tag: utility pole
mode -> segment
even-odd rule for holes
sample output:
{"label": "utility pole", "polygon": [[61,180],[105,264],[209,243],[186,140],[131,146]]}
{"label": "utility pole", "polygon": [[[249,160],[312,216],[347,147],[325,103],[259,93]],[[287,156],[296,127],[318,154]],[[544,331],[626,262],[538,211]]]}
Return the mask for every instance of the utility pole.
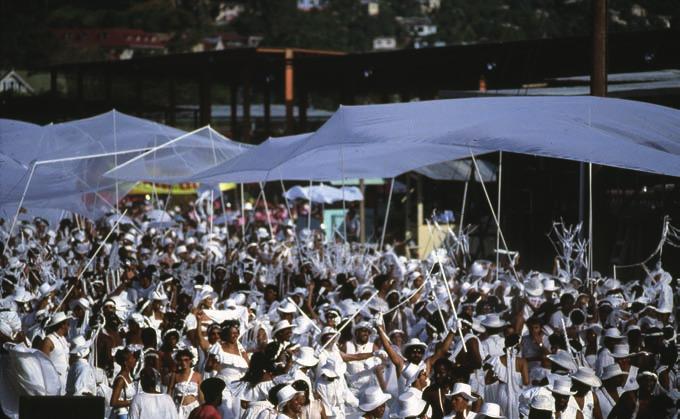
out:
{"label": "utility pole", "polygon": [[[590,79],[590,95],[605,97],[607,94],[607,54],[606,50],[607,32],[607,0],[592,0],[592,63]],[[586,205],[586,165],[580,162],[579,169],[579,222],[583,224],[585,219]]]}

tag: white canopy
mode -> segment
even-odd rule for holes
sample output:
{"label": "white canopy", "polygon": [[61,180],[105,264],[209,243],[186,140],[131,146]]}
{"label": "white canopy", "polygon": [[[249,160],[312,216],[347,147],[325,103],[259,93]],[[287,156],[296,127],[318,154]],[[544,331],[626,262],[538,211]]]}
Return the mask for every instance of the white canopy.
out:
{"label": "white canopy", "polygon": [[302,186],[296,185],[284,193],[284,197],[289,200],[301,199],[313,202],[331,204],[336,202],[345,201],[350,202],[363,200],[363,195],[358,187],[348,187],[338,188],[321,184],[323,185]]}
{"label": "white canopy", "polygon": [[373,177],[390,177],[428,165],[490,152],[502,151],[574,160],[674,176],[680,176],[680,111],[673,109],[641,102],[588,96],[584,97],[522,97],[457,99],[377,105],[343,106],[316,132],[307,138],[277,166],[271,168],[271,172],[284,179],[331,179]]}

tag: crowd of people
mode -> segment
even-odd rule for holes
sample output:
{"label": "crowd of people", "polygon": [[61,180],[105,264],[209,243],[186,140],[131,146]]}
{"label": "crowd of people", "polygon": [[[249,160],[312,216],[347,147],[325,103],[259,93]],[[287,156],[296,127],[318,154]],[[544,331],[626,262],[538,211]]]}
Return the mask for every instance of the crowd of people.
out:
{"label": "crowd of people", "polygon": [[44,219],[0,224],[1,259],[0,338],[0,403],[5,416],[17,417],[17,400],[20,395],[62,395],[105,398],[106,418],[127,419],[179,418],[183,419],[440,418],[546,418],[575,419],[676,417],[679,398],[674,296],[677,282],[659,266],[637,279],[623,282],[557,264],[553,273],[524,270],[515,254],[504,254],[500,263],[469,259],[463,237],[455,237],[422,259],[409,259],[390,249],[323,237],[322,231],[296,231],[293,223],[282,221],[275,232],[254,224],[245,231],[214,226],[200,216],[176,213],[174,226],[156,226],[146,221],[144,205],[130,212],[132,223],[120,223],[116,215],[96,223],[68,218],[53,226]]}

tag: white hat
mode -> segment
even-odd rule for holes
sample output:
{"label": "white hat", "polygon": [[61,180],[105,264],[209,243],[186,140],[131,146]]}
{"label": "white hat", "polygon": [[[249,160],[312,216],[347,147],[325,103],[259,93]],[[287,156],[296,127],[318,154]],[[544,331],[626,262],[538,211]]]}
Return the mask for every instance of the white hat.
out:
{"label": "white hat", "polygon": [[153,291],[150,296],[150,299],[156,301],[166,301],[169,299],[168,298],[165,292],[162,288],[160,288]]}
{"label": "white hat", "polygon": [[56,286],[50,284],[46,282],[44,282],[44,283],[40,285],[39,290],[41,296],[44,297],[48,294],[52,292],[56,289]]}
{"label": "white hat", "polygon": [[602,384],[601,380],[597,377],[596,373],[591,368],[585,367],[580,367],[575,373],[571,374],[571,379],[593,387],[600,387]]}
{"label": "white hat", "polygon": [[481,322],[482,325],[488,328],[499,328],[503,327],[507,325],[507,322],[506,322],[500,318],[500,316],[496,313],[491,313],[487,315],[484,318]]}
{"label": "white hat", "polygon": [[498,419],[506,417],[501,414],[501,410],[499,404],[484,402],[481,407],[480,410],[475,417],[486,417]]}
{"label": "white hat", "polygon": [[72,318],[71,316],[67,316],[64,312],[57,312],[57,313],[53,315],[48,323],[45,327],[48,328],[54,326]]}
{"label": "white hat", "polygon": [[481,319],[478,317],[473,317],[471,326],[472,330],[478,333],[482,333],[486,332],[486,328],[481,324]]}
{"label": "white hat", "polygon": [[246,202],[244,206],[244,210],[247,211],[249,211],[253,210],[253,206],[252,203],[248,202]]}
{"label": "white hat", "polygon": [[618,359],[631,357],[632,356],[636,354],[631,354],[630,351],[629,344],[625,343],[615,344],[612,353],[611,354],[612,357]]}
{"label": "white hat", "polygon": [[543,286],[540,280],[532,278],[533,279],[528,280],[525,286],[524,290],[529,296],[538,297],[542,296],[544,292]]}
{"label": "white hat", "polygon": [[411,338],[403,347],[403,352],[405,352],[410,348],[414,346],[419,346],[423,348],[424,351],[427,347],[427,344],[426,344],[419,339],[417,338]]}
{"label": "white hat", "polygon": [[319,360],[314,353],[314,349],[310,347],[301,347],[298,352],[294,358],[294,362],[304,367],[312,367],[318,364]]}
{"label": "white hat", "polygon": [[17,287],[14,292],[12,296],[13,300],[18,303],[25,303],[30,301],[33,299],[33,295],[25,290],[25,288],[21,287]]}
{"label": "white hat", "polygon": [[181,245],[177,247],[176,252],[178,254],[186,253],[187,251],[187,247],[185,245]]}
{"label": "white hat", "polygon": [[287,320],[280,320],[280,321],[276,323],[274,330],[272,332],[273,335],[285,329],[292,328],[293,328],[293,325]]}
{"label": "white hat", "polygon": [[264,227],[257,228],[256,235],[258,239],[263,239],[269,237],[269,233],[268,232]]}
{"label": "white hat", "polygon": [[532,398],[530,405],[531,408],[536,410],[549,411],[554,413],[555,399],[549,394],[541,394],[539,393]]}
{"label": "white hat", "polygon": [[465,383],[455,383],[450,393],[446,394],[446,397],[452,397],[456,395],[460,395],[468,401],[475,401],[477,398],[472,395],[472,389],[470,385]]}
{"label": "white hat", "polygon": [[556,284],[556,282],[552,279],[545,279],[543,282],[543,287],[544,291],[551,292],[559,290],[559,288]]}
{"label": "white hat", "polygon": [[475,277],[484,277],[488,274],[489,270],[489,262],[480,260],[481,261],[474,261],[470,269],[470,276]]}
{"label": "white hat", "polygon": [[304,394],[304,393],[296,390],[290,385],[286,385],[279,390],[276,395],[277,399],[277,407],[280,409],[287,403],[299,394]]}
{"label": "white hat", "polygon": [[391,399],[391,395],[383,392],[379,386],[373,385],[360,394],[360,400],[359,409],[365,412],[370,412],[384,404]]}
{"label": "white hat", "polygon": [[325,377],[333,378],[337,378],[339,375],[337,369],[338,369],[336,364],[335,361],[329,358],[326,362],[322,367],[321,370],[321,374],[327,376]]}
{"label": "white hat", "polygon": [[601,380],[605,381],[615,377],[624,375],[628,375],[628,373],[623,371],[618,363],[614,363],[604,367],[602,376]]}
{"label": "white hat", "polygon": [[566,369],[571,372],[576,370],[577,368],[572,356],[565,350],[560,349],[554,354],[550,354],[546,357],[552,362]]}
{"label": "white hat", "polygon": [[561,395],[570,396],[576,393],[571,390],[572,385],[572,381],[570,377],[566,376],[559,376],[555,378],[555,379],[552,385],[550,385],[546,388],[552,392]]}
{"label": "white hat", "polygon": [[400,406],[398,417],[403,418],[411,417],[415,417],[421,415],[426,408],[427,404],[423,399],[414,393],[410,392],[407,392],[399,396]]}
{"label": "white hat", "polygon": [[621,333],[618,328],[614,327],[610,327],[612,328],[607,328],[604,333],[603,337],[607,338],[616,339],[622,339],[626,337],[621,334]]}
{"label": "white hat", "polygon": [[418,377],[422,371],[424,371],[426,366],[424,362],[420,362],[419,364],[409,363],[403,369],[401,373],[401,377],[405,380],[406,387],[410,387],[415,381]]}
{"label": "white hat", "polygon": [[297,310],[294,304],[287,300],[285,300],[277,307],[277,311],[287,314],[292,314],[296,312]]}
{"label": "white hat", "polygon": [[91,342],[86,340],[82,334],[73,338],[71,345],[71,349],[69,352],[70,354],[77,355],[80,359],[88,355],[90,351]]}

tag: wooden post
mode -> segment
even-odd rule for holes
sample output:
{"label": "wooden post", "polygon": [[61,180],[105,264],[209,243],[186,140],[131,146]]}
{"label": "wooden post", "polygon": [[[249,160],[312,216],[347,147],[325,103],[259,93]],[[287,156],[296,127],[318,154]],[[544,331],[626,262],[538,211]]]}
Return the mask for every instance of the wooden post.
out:
{"label": "wooden post", "polygon": [[292,133],[294,130],[294,114],[293,110],[294,102],[294,65],[293,61],[294,57],[294,53],[292,49],[285,49],[285,89],[284,93],[286,112],[286,129],[287,133]]}
{"label": "wooden post", "polygon": [[210,76],[207,72],[202,74],[199,84],[199,122],[200,126],[204,126],[210,124],[211,122],[212,100],[211,99],[211,83]]}

